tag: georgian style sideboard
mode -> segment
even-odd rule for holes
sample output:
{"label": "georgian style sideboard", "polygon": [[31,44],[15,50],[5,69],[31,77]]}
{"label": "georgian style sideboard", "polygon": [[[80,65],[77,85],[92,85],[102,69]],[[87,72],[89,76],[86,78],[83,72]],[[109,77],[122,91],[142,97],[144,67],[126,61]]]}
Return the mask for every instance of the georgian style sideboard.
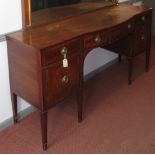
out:
{"label": "georgian style sideboard", "polygon": [[133,61],[136,55],[144,52],[146,56],[146,71],[150,70],[149,69],[150,46],[151,42],[151,32],[152,10],[142,6],[138,7],[128,4],[120,4],[120,5],[102,8],[61,20],[39,26],[35,26],[24,30],[7,35],[8,54],[10,78],[10,83],[14,116],[14,122],[18,122],[17,107],[17,96],[21,97],[36,107],[40,110],[41,118],[42,141],[44,150],[47,150],[47,118],[48,110],[72,94],[77,94],[78,116],[79,123],[82,119],[83,83],[84,85],[83,76],[83,70],[85,57],[93,48],[102,47],[109,49],[119,54],[119,60],[121,60],[121,56],[123,55],[127,57],[129,63],[128,68],[128,83],[132,84]]}

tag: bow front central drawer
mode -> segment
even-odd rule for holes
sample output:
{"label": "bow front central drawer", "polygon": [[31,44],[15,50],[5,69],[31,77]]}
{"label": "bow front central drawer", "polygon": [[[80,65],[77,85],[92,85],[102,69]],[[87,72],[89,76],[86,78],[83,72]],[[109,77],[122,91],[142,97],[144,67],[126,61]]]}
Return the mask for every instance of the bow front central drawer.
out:
{"label": "bow front central drawer", "polygon": [[113,28],[109,30],[102,31],[96,32],[89,34],[85,35],[84,38],[84,48],[87,49],[97,47],[104,45],[109,44],[112,42],[116,41],[122,38],[132,32],[134,28],[132,20],[130,21],[129,21],[125,23],[121,24],[116,27]]}

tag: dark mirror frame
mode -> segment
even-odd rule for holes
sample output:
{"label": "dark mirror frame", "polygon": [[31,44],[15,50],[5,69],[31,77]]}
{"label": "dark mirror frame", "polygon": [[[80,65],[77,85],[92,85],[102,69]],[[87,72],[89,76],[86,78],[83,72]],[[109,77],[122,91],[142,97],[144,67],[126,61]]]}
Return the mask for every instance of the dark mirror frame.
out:
{"label": "dark mirror frame", "polygon": [[[32,18],[31,14],[32,16],[31,7],[31,0],[21,0],[22,8],[22,20],[23,28],[26,28],[31,26],[32,24]],[[111,1],[115,4],[118,4],[118,0],[113,0]]]}

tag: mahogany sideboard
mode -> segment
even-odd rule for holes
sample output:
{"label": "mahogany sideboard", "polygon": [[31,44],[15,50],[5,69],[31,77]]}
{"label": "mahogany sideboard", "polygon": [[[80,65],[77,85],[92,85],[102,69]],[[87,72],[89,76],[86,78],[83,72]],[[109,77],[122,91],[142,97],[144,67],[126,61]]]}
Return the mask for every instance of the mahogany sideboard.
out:
{"label": "mahogany sideboard", "polygon": [[84,85],[83,76],[83,69],[85,57],[93,48],[102,47],[109,49],[119,54],[119,60],[121,60],[121,54],[127,57],[129,63],[128,68],[128,82],[130,85],[132,81],[133,63],[135,56],[141,53],[145,53],[146,57],[146,72],[149,68],[149,64],[151,37],[152,9],[142,6],[138,7],[128,4],[119,4],[121,5],[102,8],[76,16],[51,23],[33,27],[7,35],[8,56],[11,94],[14,118],[14,122],[17,123],[18,119],[17,110],[17,96],[21,97],[36,107],[40,110],[42,137],[43,149],[47,150],[47,118],[48,110],[72,94],[77,94],[78,122],[82,122],[83,83]]}

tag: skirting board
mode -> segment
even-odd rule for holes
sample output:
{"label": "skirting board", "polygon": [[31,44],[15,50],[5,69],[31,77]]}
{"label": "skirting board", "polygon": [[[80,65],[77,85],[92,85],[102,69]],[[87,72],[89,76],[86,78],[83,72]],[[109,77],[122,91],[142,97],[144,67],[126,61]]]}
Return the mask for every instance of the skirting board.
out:
{"label": "skirting board", "polygon": [[[36,111],[36,108],[35,108],[31,106],[22,111],[18,113],[19,119],[20,121],[22,119],[33,112]],[[10,118],[9,118],[3,122],[1,123],[0,124],[0,131],[1,131],[6,128],[14,124],[13,121],[13,117],[12,117]]]}
{"label": "skirting board", "polygon": [[10,32],[3,34],[0,35],[0,42],[2,42],[6,41],[6,35],[9,34],[21,31],[23,29],[18,29],[20,30]]}
{"label": "skirting board", "polygon": [[[117,58],[113,60],[98,68],[90,73],[86,75],[85,74],[84,81],[86,81],[96,75],[102,71],[106,70],[108,67],[116,63],[117,62],[118,62]],[[29,107],[24,110],[20,112],[19,112],[18,116],[19,114],[19,120],[23,119],[23,118],[32,113],[37,110],[35,109],[37,108],[35,108],[31,106]],[[1,131],[6,128],[10,126],[11,125],[13,125],[13,117],[9,118],[3,122],[1,123],[0,124],[0,131]]]}
{"label": "skirting board", "polygon": [[0,42],[6,41],[6,39],[5,35],[0,35]]}

